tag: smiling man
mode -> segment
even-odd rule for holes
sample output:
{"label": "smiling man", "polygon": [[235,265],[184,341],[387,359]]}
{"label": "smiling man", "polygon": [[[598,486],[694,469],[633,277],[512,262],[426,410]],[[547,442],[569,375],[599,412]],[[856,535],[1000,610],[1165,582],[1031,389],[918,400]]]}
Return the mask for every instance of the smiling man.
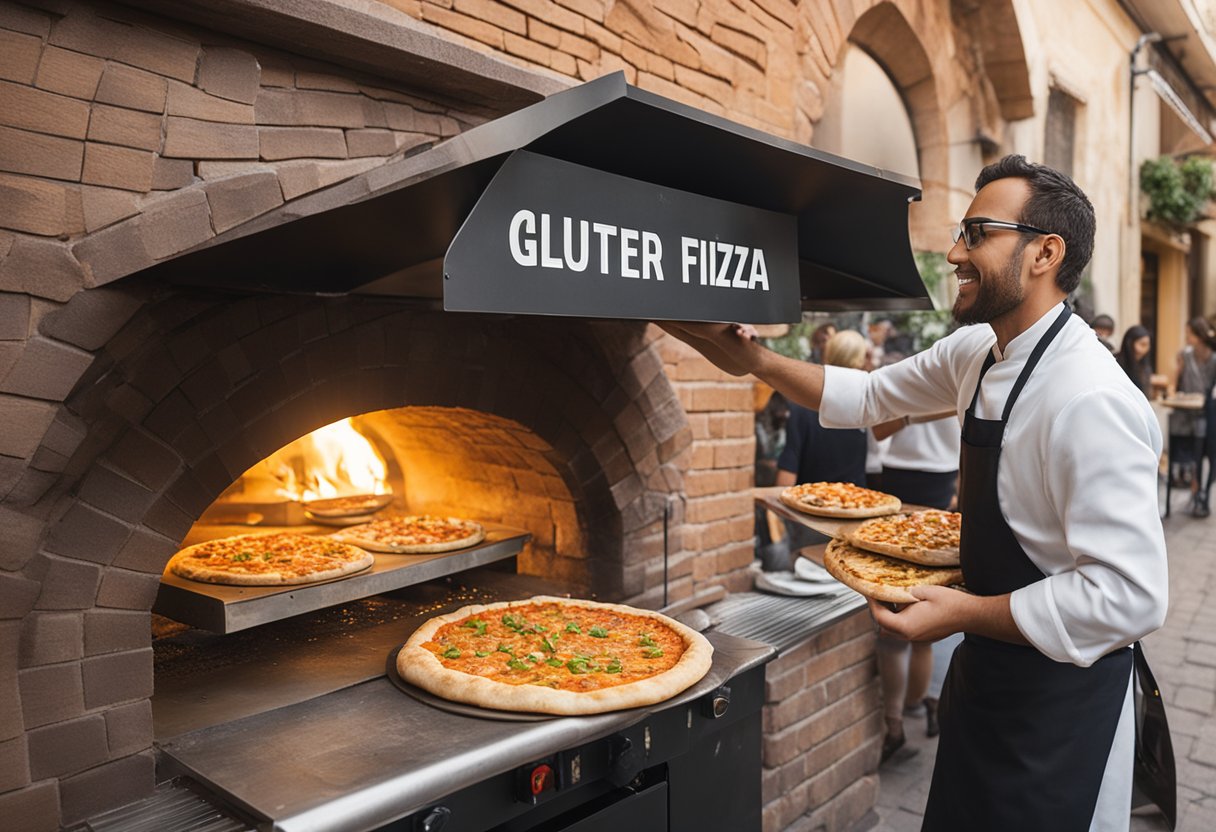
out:
{"label": "smiling man", "polygon": [[967,592],[936,586],[911,590],[921,600],[898,611],[870,602],[879,625],[913,641],[935,640],[960,631],[967,635],[954,655],[941,700],[941,739],[924,824],[926,830],[1115,830],[1128,829],[1134,744],[1131,643],[1162,626],[1168,601],[1165,544],[1157,507],[1157,463],[1162,445],[1158,423],[1148,403],[1066,302],[1092,252],[1095,222],[1092,204],[1067,176],[1011,155],[980,172],[975,199],[955,232],[948,260],[957,268],[958,294],[953,316],[966,325],[925,352],[870,374],[791,361],[759,346],[741,326],[670,324],[666,327],[730,373],[753,373],[793,400],[818,411],[823,425],[843,429],[953,409],[963,425],[959,499],[963,520],[960,552]]}

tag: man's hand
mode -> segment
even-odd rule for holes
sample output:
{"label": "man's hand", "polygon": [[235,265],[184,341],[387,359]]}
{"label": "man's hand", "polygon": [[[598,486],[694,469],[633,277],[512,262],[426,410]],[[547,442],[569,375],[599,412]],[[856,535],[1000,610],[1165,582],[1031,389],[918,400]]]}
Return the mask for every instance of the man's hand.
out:
{"label": "man's hand", "polygon": [[910,641],[935,641],[960,631],[969,632],[1016,644],[1028,643],[1015,624],[1010,611],[1008,595],[981,597],[946,587],[934,586],[917,586],[908,591],[919,600],[915,603],[905,605],[896,612],[883,603],[870,599],[868,603],[874,619],[883,629]]}
{"label": "man's hand", "polygon": [[670,334],[693,347],[722,370],[732,375],[740,376],[753,372],[759,364],[763,349],[756,342],[756,330],[748,325],[732,324],[681,322],[664,321],[655,323]]}

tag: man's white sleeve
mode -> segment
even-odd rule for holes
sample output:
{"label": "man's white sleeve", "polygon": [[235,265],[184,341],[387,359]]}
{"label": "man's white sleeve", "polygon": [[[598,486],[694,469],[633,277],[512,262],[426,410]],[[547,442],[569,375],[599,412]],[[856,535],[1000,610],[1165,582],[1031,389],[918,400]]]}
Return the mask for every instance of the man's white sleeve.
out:
{"label": "man's white sleeve", "polygon": [[957,382],[946,342],[952,339],[943,339],[932,348],[895,364],[870,372],[825,365],[824,389],[819,413],[821,425],[830,428],[860,428],[907,416],[926,415],[957,409]]}
{"label": "man's white sleeve", "polygon": [[1119,390],[1095,390],[1075,397],[1056,418],[1050,432],[1043,463],[1043,483],[1061,525],[1074,569],[1061,557],[1060,571],[1011,594],[1011,613],[1021,633],[1040,651],[1058,661],[1088,666],[1108,652],[1127,645],[1160,627],[1167,611],[1168,589],[1165,541],[1158,513],[1157,481],[1160,435],[1144,409]]}

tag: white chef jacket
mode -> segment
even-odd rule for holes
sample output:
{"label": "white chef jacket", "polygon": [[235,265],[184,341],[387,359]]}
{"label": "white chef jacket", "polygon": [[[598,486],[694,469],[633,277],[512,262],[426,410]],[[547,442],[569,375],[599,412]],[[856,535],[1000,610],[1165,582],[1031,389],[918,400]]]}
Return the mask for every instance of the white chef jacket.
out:
{"label": "white chef jacket", "polygon": [[[1083,666],[1158,629],[1165,620],[1168,592],[1165,540],[1158,511],[1157,475],[1162,443],[1160,427],[1148,402],[1078,316],[1071,316],[1039,361],[1018,399],[1006,426],[998,472],[998,496],[1002,514],[1027,556],[1047,577],[1011,593],[1011,612],[1021,634],[1049,658]],[[975,406],[977,418],[1000,420],[1006,399],[1033,349],[1062,310],[1056,306],[1000,351],[990,325],[965,326],[920,354],[870,373],[826,366],[820,421],[826,428],[860,427],[900,417],[956,409],[961,423],[989,351],[997,359],[986,375]],[[1134,734],[1129,690],[1091,829],[1127,829]]]}

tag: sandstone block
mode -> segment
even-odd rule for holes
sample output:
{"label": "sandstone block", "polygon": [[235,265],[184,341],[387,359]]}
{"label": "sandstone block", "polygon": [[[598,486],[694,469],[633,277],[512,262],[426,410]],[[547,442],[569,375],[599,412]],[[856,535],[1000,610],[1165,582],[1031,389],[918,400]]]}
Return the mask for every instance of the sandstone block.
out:
{"label": "sandstone block", "polygon": [[72,246],[72,253],[84,270],[86,286],[100,286],[149,266],[154,262],[145,248],[139,230],[139,220],[133,219],[112,226],[93,234]]}
{"label": "sandstone block", "polygon": [[352,93],[361,92],[359,84],[349,79],[326,72],[308,70],[298,67],[295,73],[295,86],[300,89],[305,89]]}
{"label": "sandstone block", "polygon": [[[98,104],[93,107],[87,136],[90,141],[99,142],[152,151],[158,150],[161,142],[161,116],[139,111]],[[86,167],[88,154],[86,146]]]}
{"label": "sandstone block", "polygon": [[30,781],[29,756],[26,737],[20,737],[0,743],[0,793],[11,791],[28,785]]}
{"label": "sandstone block", "polygon": [[[30,298],[22,293],[0,293],[0,340],[25,340],[29,333],[30,309]],[[0,370],[0,379],[6,371]]]}
{"label": "sandstone block", "polygon": [[58,784],[54,781],[44,781],[16,791],[0,793],[0,814],[13,824],[10,832],[40,832],[60,828],[60,813]]}
{"label": "sandstone block", "polygon": [[0,381],[0,392],[33,398],[63,401],[93,360],[92,355],[65,344],[45,338],[35,337],[27,341],[23,353],[11,370]]}
{"label": "sandstone block", "polygon": [[256,159],[258,155],[258,129],[251,125],[234,125],[177,117],[169,117],[164,149],[162,155],[169,157],[179,157],[193,159]]}
{"label": "sandstone block", "polygon": [[153,668],[151,647],[86,658],[80,663],[83,679],[85,706],[90,709],[126,701],[146,698],[151,695]]}
{"label": "sandstone block", "polygon": [[506,31],[504,35],[504,48],[506,52],[542,66],[548,66],[552,58],[552,50],[548,47],[529,39]]}
{"label": "sandstone block", "polygon": [[364,127],[363,103],[360,95],[308,90],[295,90],[263,89],[258,95],[255,105],[256,120],[259,125],[278,126],[305,126],[359,128]]}
{"label": "sandstone block", "polygon": [[207,185],[205,190],[210,207],[212,222],[217,234],[226,230],[273,209],[284,202],[277,176],[272,172],[260,172],[218,181]]}
{"label": "sandstone block", "polygon": [[79,663],[69,662],[21,670],[17,673],[25,726],[28,730],[82,715],[85,709],[84,705],[82,677]]}
{"label": "sandstone block", "polygon": [[32,776],[38,780],[69,775],[107,761],[108,755],[105,720],[101,715],[92,715],[47,726],[29,732],[29,762]]}
{"label": "sandstone block", "polygon": [[346,155],[350,157],[385,156],[391,155],[397,151],[396,137],[392,131],[372,129],[354,129],[345,131]]}
{"label": "sandstone block", "polygon": [[142,193],[151,191],[155,155],[152,151],[88,142],[85,148],[83,171],[81,178],[82,183],[110,187]]}
{"label": "sandstone block", "polygon": [[104,60],[55,47],[49,45],[44,51],[38,65],[37,75],[34,82],[37,87],[48,91],[86,100],[92,100],[97,91],[105,65]]}
{"label": "sandstone block", "polygon": [[97,102],[157,113],[164,113],[167,95],[166,79],[153,74],[118,64],[107,64],[102,74],[95,96]]}
{"label": "sandstone block", "polygon": [[[6,208],[0,211],[0,224],[16,231],[23,231],[42,236],[57,236],[66,233],[68,186],[36,179],[0,174],[0,204]],[[0,259],[11,251],[13,236],[6,241],[7,249],[0,247]],[[0,279],[0,287],[4,286],[4,280]]]}
{"label": "sandstone block", "polygon": [[0,28],[44,38],[49,34],[52,19],[50,15],[41,10],[26,5],[7,3],[0,7]]}
{"label": "sandstone block", "polygon": [[206,121],[239,124],[254,124],[254,108],[251,103],[243,103],[226,99],[199,89],[189,84],[176,81],[168,81],[166,110],[169,115],[199,119]]}
{"label": "sandstone block", "polygon": [[422,16],[423,20],[497,49],[503,49],[502,30],[497,26],[467,15],[461,14],[434,5],[426,4],[422,6]]}
{"label": "sandstone block", "polygon": [[58,301],[66,301],[82,288],[84,283],[84,272],[81,265],[66,246],[55,242],[20,237],[14,243],[7,258],[0,263],[0,289],[22,291],[38,296]]}
{"label": "sandstone block", "polygon": [[[112,757],[139,752],[150,747],[153,737],[151,705],[149,699],[110,709],[104,713],[110,755]],[[147,616],[144,615],[144,630],[147,631]]]}
{"label": "sandstone block", "polygon": [[50,44],[99,57],[108,58],[162,75],[185,81],[193,81],[200,48],[199,43],[179,39],[147,27],[106,19],[95,15],[89,10],[75,10],[57,22],[51,30]]}
{"label": "sandstone block", "polygon": [[259,89],[262,71],[256,58],[251,54],[242,50],[208,45],[204,50],[199,66],[198,83],[201,88],[212,95],[251,105],[255,102]]}
{"label": "sandstone block", "polygon": [[455,0],[452,8],[456,11],[493,25],[505,31],[521,35],[527,35],[527,19],[525,15],[505,4],[494,0]]}
{"label": "sandstone block", "polygon": [[40,38],[0,28],[0,79],[6,80],[28,85],[33,82],[42,49],[42,42]]}
{"label": "sandstone block", "polygon": [[89,105],[76,99],[8,81],[0,81],[0,124],[25,130],[77,139],[85,138],[89,120]]}
{"label": "sandstone block", "polygon": [[83,657],[83,619],[81,613],[67,612],[31,612],[22,621],[19,661],[20,667],[33,667],[75,660]]}
{"label": "sandstone block", "polygon": [[84,142],[0,126],[0,171],[73,181],[80,180],[84,151]]}
{"label": "sandstone block", "polygon": [[347,153],[345,137],[342,130],[318,128],[263,127],[258,130],[261,159],[270,161],[297,158],[346,158]]}
{"label": "sandstone block", "polygon": [[158,155],[154,161],[152,184],[152,190],[175,190],[186,187],[194,182],[194,164],[192,160],[186,159],[169,159]]}
{"label": "sandstone block", "polygon": [[157,594],[160,582],[160,575],[149,575],[111,567],[106,571],[96,595],[96,606],[135,610],[147,610],[151,608]]}
{"label": "sandstone block", "polygon": [[139,222],[139,231],[144,250],[156,261],[190,248],[215,236],[211,224],[206,194],[200,189],[191,189],[174,194],[144,213]]}
{"label": "sandstone block", "polygon": [[92,232],[139,213],[135,194],[119,189],[92,187],[81,187],[82,206],[86,231]]}

